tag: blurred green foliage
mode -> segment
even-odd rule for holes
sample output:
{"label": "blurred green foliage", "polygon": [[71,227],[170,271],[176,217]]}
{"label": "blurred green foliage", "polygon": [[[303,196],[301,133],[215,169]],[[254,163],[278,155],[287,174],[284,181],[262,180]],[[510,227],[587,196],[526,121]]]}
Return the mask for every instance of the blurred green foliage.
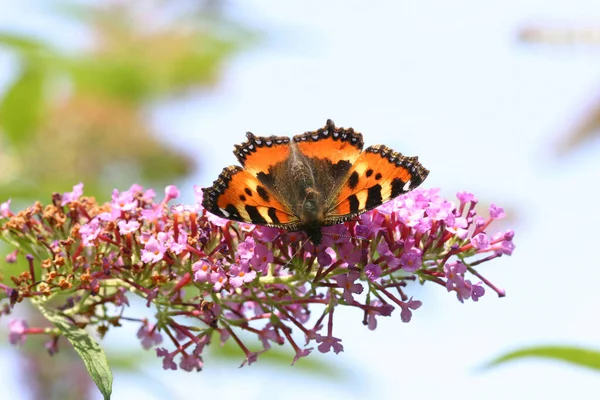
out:
{"label": "blurred green foliage", "polygon": [[[216,84],[227,61],[249,43],[253,35],[225,17],[214,8],[215,2],[200,2],[185,0],[149,0],[142,2],[107,0],[94,2],[68,2],[40,3],[40,13],[56,15],[56,19],[84,27],[87,44],[83,50],[59,48],[51,43],[52,32],[42,38],[30,34],[0,29],[0,53],[9,54],[16,65],[16,72],[5,91],[0,93],[0,203],[12,197],[13,211],[34,200],[48,200],[53,192],[69,191],[77,182],[85,182],[85,194],[107,199],[113,188],[125,189],[135,182],[159,189],[190,173],[195,166],[193,155],[185,154],[161,141],[150,125],[147,112],[149,106],[199,88],[207,88]],[[60,399],[82,399],[90,396],[91,382],[80,359],[68,345],[62,344],[60,353],[51,357],[40,349],[40,342],[33,339],[22,350],[21,366],[31,398]],[[5,264],[2,256],[0,280],[7,282],[25,268],[25,263]],[[49,322],[30,309],[28,320],[31,326],[48,326]]]}
{"label": "blurred green foliage", "polygon": [[488,363],[484,368],[489,368],[493,367],[520,359],[534,358],[543,359],[549,359],[599,371],[600,369],[600,351],[584,348],[572,346],[567,346],[554,345],[550,346],[537,346],[519,349],[502,355]]}
{"label": "blurred green foliage", "polygon": [[158,140],[143,112],[152,102],[168,99],[196,88],[214,85],[228,59],[250,41],[252,35],[211,9],[183,0],[160,1],[154,0],[143,3],[112,1],[92,3],[57,3],[57,14],[85,23],[90,43],[86,50],[73,52],[59,49],[45,40],[14,32],[0,32],[0,51],[7,51],[18,61],[18,71],[6,91],[0,95],[0,198],[34,198],[55,191],[67,190],[80,181],[85,182],[87,194],[107,196],[113,187],[129,187],[133,182],[160,187],[189,173],[194,166],[194,159]]}

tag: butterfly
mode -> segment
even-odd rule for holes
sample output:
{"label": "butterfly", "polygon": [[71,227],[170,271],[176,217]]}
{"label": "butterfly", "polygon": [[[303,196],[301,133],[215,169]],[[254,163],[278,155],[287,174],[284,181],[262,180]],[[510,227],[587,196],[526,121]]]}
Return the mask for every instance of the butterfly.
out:
{"label": "butterfly", "polygon": [[304,231],[314,244],[320,244],[322,236],[321,227],[339,224],[353,218],[419,186],[430,172],[418,162],[418,157],[407,157],[383,145],[374,145],[363,150],[363,135],[353,129],[336,127],[330,119],[323,128],[297,135],[292,138],[280,136],[260,137],[248,132],[244,143],[235,146],[234,154],[241,165],[225,167],[212,187],[204,188],[202,205],[208,211],[220,217],[236,221],[285,229],[291,231]]}

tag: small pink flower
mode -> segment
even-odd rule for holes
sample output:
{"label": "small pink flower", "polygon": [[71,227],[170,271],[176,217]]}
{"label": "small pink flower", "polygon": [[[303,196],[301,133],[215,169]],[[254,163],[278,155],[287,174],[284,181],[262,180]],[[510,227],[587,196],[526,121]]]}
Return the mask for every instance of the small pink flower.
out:
{"label": "small pink flower", "polygon": [[367,325],[370,330],[375,330],[377,326],[376,316],[380,315],[383,316],[390,316],[392,311],[394,310],[394,307],[388,304],[385,304],[378,300],[373,300],[369,305],[367,312]]}
{"label": "small pink flower", "polygon": [[385,214],[382,214],[379,210],[379,208],[371,211],[363,214],[359,217],[362,225],[361,226],[368,228],[369,234],[375,234],[380,231],[384,231],[387,222]]}
{"label": "small pink flower", "polygon": [[154,263],[158,262],[162,260],[166,249],[165,245],[155,237],[153,235],[146,243],[143,251],[141,257],[142,261],[146,263]]}
{"label": "small pink flower", "polygon": [[400,264],[402,269],[408,272],[413,272],[421,267],[422,260],[421,255],[422,251],[419,249],[413,247],[408,250],[405,250],[402,254],[400,258]]}
{"label": "small pink flower", "polygon": [[349,243],[351,238],[350,233],[347,227],[341,223],[337,225],[329,226],[322,229],[323,233],[323,237],[321,243],[323,247],[330,247],[336,244],[340,244]]}
{"label": "small pink flower", "polygon": [[395,268],[400,265],[400,260],[389,248],[388,241],[382,240],[377,247],[377,251],[385,261],[388,267]]}
{"label": "small pink flower", "polygon": [[253,232],[255,238],[265,243],[273,242],[281,233],[280,229],[270,227],[262,226],[256,226]]}
{"label": "small pink flower", "polygon": [[397,212],[399,219],[403,224],[409,227],[413,227],[419,224],[424,215],[424,210],[408,207],[399,209]]}
{"label": "small pink flower", "polygon": [[168,370],[177,370],[177,364],[173,361],[175,354],[176,353],[170,353],[164,348],[156,348],[156,352],[158,357],[164,357],[163,360],[163,369]]}
{"label": "small pink flower", "polygon": [[155,206],[149,209],[145,209],[141,211],[141,219],[147,221],[151,221],[149,222],[155,221],[159,219],[163,216],[163,208],[159,206]]}
{"label": "small pink flower", "polygon": [[490,245],[490,240],[488,236],[484,233],[479,233],[471,238],[471,243],[476,249],[481,250],[485,250],[489,249]]}
{"label": "small pink flower", "polygon": [[138,230],[140,226],[139,222],[134,220],[126,221],[122,220],[117,223],[119,230],[120,234],[123,235],[131,234]]}
{"label": "small pink flower", "polygon": [[166,203],[172,200],[176,199],[180,196],[180,192],[179,191],[175,185],[167,185],[165,189],[165,196],[164,203]]}
{"label": "small pink flower", "polygon": [[462,203],[460,204],[464,204],[468,202],[477,202],[477,200],[475,196],[471,193],[464,191],[460,192],[459,191],[456,195],[459,200]]}
{"label": "small pink flower", "polygon": [[227,282],[227,277],[223,270],[219,270],[216,272],[212,272],[209,277],[209,281],[214,284],[214,290],[218,292],[222,290],[224,286]]}
{"label": "small pink flower", "polygon": [[13,319],[9,321],[9,340],[11,344],[16,345],[23,345],[26,340],[26,335],[25,333],[28,327],[28,325],[26,321],[22,319]]}
{"label": "small pink flower", "polygon": [[71,192],[65,192],[62,197],[61,207],[69,203],[76,201],[80,198],[83,193],[83,183],[80,182],[80,183],[74,186],[73,187],[73,191]]}
{"label": "small pink flower", "polygon": [[17,260],[18,249],[15,249],[14,251],[6,255],[5,260],[8,263],[15,263]]}
{"label": "small pink flower", "polygon": [[318,350],[322,353],[326,353],[332,350],[337,354],[343,350],[343,346],[341,343],[341,339],[331,336],[327,336],[317,335],[316,339],[317,343],[322,343],[318,346]]}
{"label": "small pink flower", "polygon": [[254,251],[250,262],[252,266],[255,270],[266,274],[269,264],[273,262],[274,258],[272,251],[265,245],[257,241],[254,246]]}
{"label": "small pink flower", "polygon": [[363,285],[353,282],[360,277],[359,272],[355,271],[350,271],[349,273],[336,276],[332,279],[336,280],[338,287],[343,288],[344,290],[343,295],[344,299],[348,304],[352,304],[354,302],[353,293],[358,294],[362,293],[363,289]]}
{"label": "small pink flower", "polygon": [[501,207],[496,206],[495,204],[491,204],[489,209],[490,217],[493,219],[500,219],[504,218],[506,214],[505,213],[504,209]]}
{"label": "small pink flower", "polygon": [[180,229],[179,232],[177,241],[174,240],[173,236],[169,236],[166,242],[169,250],[174,254],[179,255],[184,252],[187,248],[187,241],[188,237],[187,233],[184,229]]}
{"label": "small pink flower", "polygon": [[462,262],[458,261],[455,261],[444,264],[444,272],[447,279],[446,286],[448,291],[453,291],[456,287],[460,287],[464,286],[464,274],[467,270],[467,268]]}
{"label": "small pink flower", "polygon": [[141,340],[142,347],[147,350],[153,347],[162,343],[163,339],[161,335],[155,327],[155,325],[149,325],[148,323],[144,323],[140,328],[137,333],[137,337]]}
{"label": "small pink flower", "polygon": [[251,365],[253,363],[257,361],[258,353],[254,352],[247,352],[245,360],[244,360],[240,366],[241,367],[242,367],[247,364],[247,365]]}
{"label": "small pink flower", "polygon": [[446,220],[447,225],[446,230],[449,232],[454,234],[461,239],[465,239],[468,234],[468,229],[467,231],[468,223],[465,217],[457,217],[453,214],[450,214]]}
{"label": "small pink flower", "polygon": [[102,232],[102,228],[98,219],[94,218],[89,222],[80,227],[79,231],[82,241],[83,245],[88,247],[95,245],[94,241],[97,239],[98,235]]}
{"label": "small pink flower", "polygon": [[192,264],[192,269],[194,273],[194,280],[200,282],[205,282],[209,280],[210,275],[212,272],[212,266],[206,259],[202,259]]}
{"label": "small pink flower", "polygon": [[512,255],[513,250],[514,251],[515,247],[514,242],[505,240],[491,247],[497,254],[501,254]]}
{"label": "small pink flower", "polygon": [[10,207],[11,199],[10,199],[5,202],[1,203],[0,204],[0,217],[9,218],[12,214],[10,211]]}
{"label": "small pink flower", "polygon": [[311,352],[312,352],[313,348],[301,349],[298,347],[296,350],[294,358],[292,362],[292,365],[294,365],[300,358],[308,356]]}
{"label": "small pink flower", "polygon": [[485,288],[483,287],[481,282],[471,286],[471,297],[473,301],[477,302],[481,296],[482,297],[485,293]]}
{"label": "small pink flower", "polygon": [[412,311],[410,310],[415,310],[419,308],[422,304],[422,302],[417,300],[412,300],[412,296],[409,301],[404,303],[400,304],[402,310],[401,313],[401,318],[402,322],[409,323],[412,317]]}
{"label": "small pink flower", "polygon": [[201,371],[203,366],[202,358],[193,354],[189,354],[183,353],[181,359],[179,366],[182,369],[189,372],[194,370]]}
{"label": "small pink flower", "polygon": [[121,216],[121,210],[114,208],[111,207],[111,211],[109,212],[105,212],[98,214],[96,218],[101,221],[109,222],[110,221],[117,221]]}
{"label": "small pink flower", "polygon": [[381,277],[382,271],[381,267],[377,264],[367,264],[364,269],[365,273],[365,274],[370,281],[374,281],[380,277]]}
{"label": "small pink flower", "polygon": [[271,325],[270,324],[265,327],[259,332],[258,337],[262,344],[264,349],[267,350],[271,347],[270,341],[280,344],[284,344],[280,342],[279,337]]}
{"label": "small pink flower", "polygon": [[225,227],[228,223],[229,225],[230,221],[226,219],[217,216],[211,213],[207,212],[206,213],[206,219],[212,224],[217,227]]}
{"label": "small pink flower", "polygon": [[142,200],[148,203],[151,203],[156,195],[156,192],[152,189],[148,189],[143,193]]}
{"label": "small pink flower", "polygon": [[143,186],[139,185],[141,184],[133,183],[130,187],[128,191],[132,193],[135,196],[140,194],[143,193]]}
{"label": "small pink flower", "polygon": [[120,193],[115,189],[113,192],[111,205],[113,209],[124,211],[131,211],[137,208],[138,202],[131,191],[127,191]]}
{"label": "small pink flower", "polygon": [[249,267],[242,267],[234,264],[230,271],[230,275],[229,281],[232,287],[233,288],[237,288],[241,287],[245,283],[252,282],[256,277],[256,272],[252,270],[249,270]]}

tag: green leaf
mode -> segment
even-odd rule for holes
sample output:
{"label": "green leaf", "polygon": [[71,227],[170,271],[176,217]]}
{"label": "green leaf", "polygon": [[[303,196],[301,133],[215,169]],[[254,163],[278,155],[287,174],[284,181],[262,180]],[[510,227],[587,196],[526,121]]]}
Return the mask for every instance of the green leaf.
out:
{"label": "green leaf", "polygon": [[34,135],[41,120],[43,108],[43,96],[44,76],[43,69],[35,66],[31,63],[26,63],[23,68],[21,74],[8,90],[0,103],[0,124],[10,143],[16,147],[25,143]]}
{"label": "green leaf", "polygon": [[9,32],[0,32],[0,46],[6,46],[18,51],[27,51],[38,50],[42,49],[46,47],[42,42],[31,37],[26,36],[13,33]]}
{"label": "green leaf", "polygon": [[490,368],[511,361],[518,359],[531,357],[552,359],[565,362],[587,368],[600,370],[600,351],[583,348],[564,346],[540,346],[516,350],[499,357],[485,365],[484,368]]}
{"label": "green leaf", "polygon": [[113,379],[111,371],[108,364],[107,358],[105,353],[95,340],[84,330],[70,323],[68,319],[56,312],[45,308],[42,304],[36,302],[35,304],[46,318],[68,339],[82,359],[90,375],[96,384],[103,396],[105,400],[110,399],[112,391],[112,383]]}

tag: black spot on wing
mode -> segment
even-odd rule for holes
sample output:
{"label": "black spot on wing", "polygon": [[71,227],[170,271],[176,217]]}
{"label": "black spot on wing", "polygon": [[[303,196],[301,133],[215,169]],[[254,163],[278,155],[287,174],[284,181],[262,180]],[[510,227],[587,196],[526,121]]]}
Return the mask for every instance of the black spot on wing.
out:
{"label": "black spot on wing", "polygon": [[233,205],[232,204],[228,204],[225,208],[226,215],[225,213],[221,213],[222,215],[223,216],[229,219],[231,219],[241,221],[242,219],[237,208]]}
{"label": "black spot on wing", "polygon": [[332,170],[334,178],[335,179],[340,179],[346,175],[351,166],[350,162],[346,160],[341,160],[335,164],[332,165]]}
{"label": "black spot on wing", "polygon": [[257,175],[258,180],[264,185],[268,187],[272,187],[275,186],[273,175],[270,173],[259,172]]}
{"label": "black spot on wing", "polygon": [[271,220],[270,223],[279,224],[280,224],[280,221],[277,216],[276,209],[272,207],[269,207],[268,211],[268,215]]}
{"label": "black spot on wing", "polygon": [[368,178],[373,174],[373,170],[372,169],[368,169],[366,172],[366,177]]}
{"label": "black spot on wing", "polygon": [[266,224],[267,222],[264,218],[258,211],[258,210],[255,206],[247,205],[246,204],[245,209],[249,216],[252,222],[258,224]]}
{"label": "black spot on wing", "polygon": [[355,213],[358,212],[360,204],[356,194],[354,194],[350,196],[349,195],[348,199],[350,207],[350,211],[351,213]]}
{"label": "black spot on wing", "polygon": [[366,205],[366,209],[371,209],[378,206],[382,204],[382,200],[381,191],[382,187],[378,184],[377,185],[370,187],[368,190]]}
{"label": "black spot on wing", "polygon": [[269,202],[270,198],[268,193],[266,189],[260,185],[256,187],[256,190],[258,194],[265,202]]}
{"label": "black spot on wing", "polygon": [[355,189],[358,184],[359,179],[359,175],[357,171],[354,171],[350,176],[348,180],[348,185],[352,190]]}
{"label": "black spot on wing", "polygon": [[400,195],[401,194],[405,193],[404,189],[405,182],[403,181],[399,178],[396,178],[392,180],[391,185],[391,197],[394,198]]}
{"label": "black spot on wing", "polygon": [[375,176],[375,177],[376,180],[380,180],[382,178],[382,174],[381,173],[377,173]]}
{"label": "black spot on wing", "polygon": [[252,197],[252,193],[250,189],[249,188],[245,188],[244,190],[247,195],[251,197]]}
{"label": "black spot on wing", "polygon": [[240,195],[239,198],[242,202],[245,202],[247,200],[245,196],[244,195]]}

